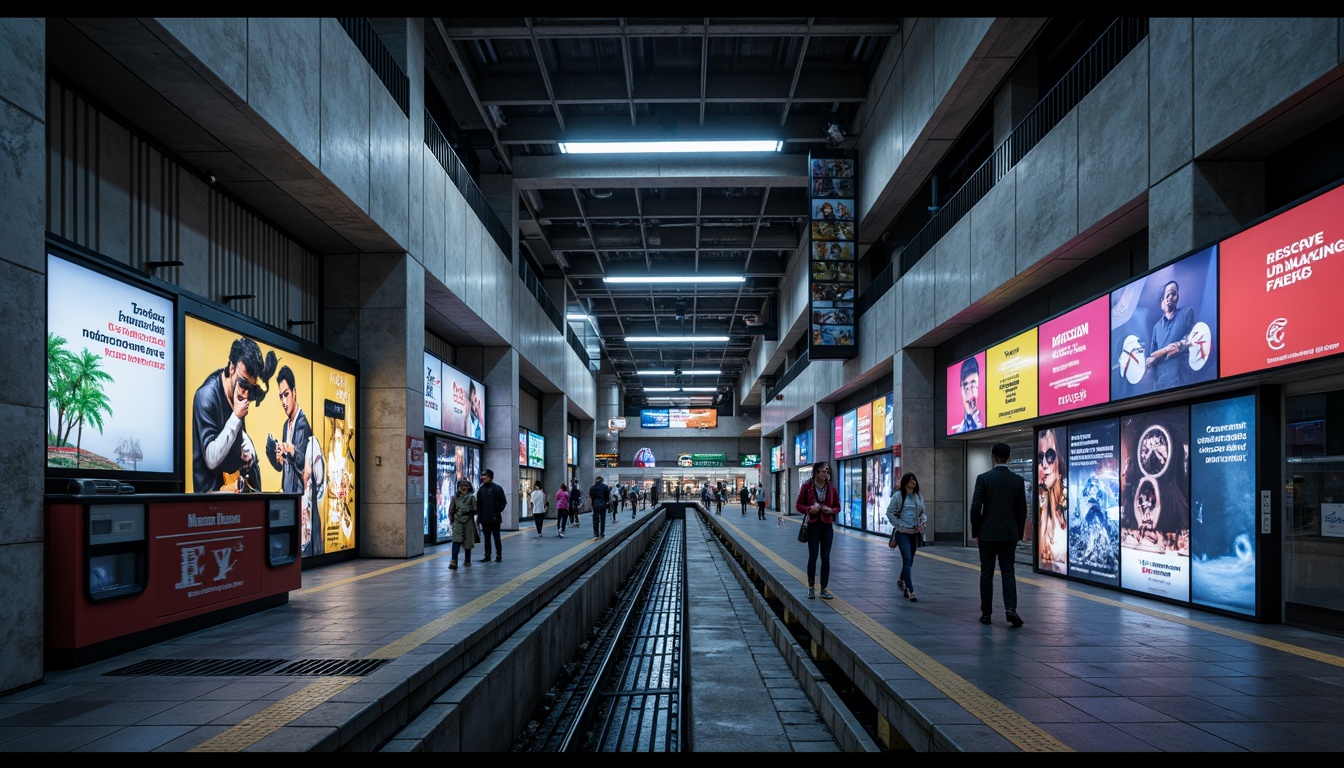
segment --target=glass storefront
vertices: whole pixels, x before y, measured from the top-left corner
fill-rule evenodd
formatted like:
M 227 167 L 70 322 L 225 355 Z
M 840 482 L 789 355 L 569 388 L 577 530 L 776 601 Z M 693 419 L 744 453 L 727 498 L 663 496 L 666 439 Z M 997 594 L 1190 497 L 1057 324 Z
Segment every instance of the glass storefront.
M 1283 593 L 1286 620 L 1344 632 L 1344 513 L 1344 387 L 1344 380 L 1336 379 L 1292 385 L 1284 401 L 1283 449 L 1283 510 L 1284 530 Z

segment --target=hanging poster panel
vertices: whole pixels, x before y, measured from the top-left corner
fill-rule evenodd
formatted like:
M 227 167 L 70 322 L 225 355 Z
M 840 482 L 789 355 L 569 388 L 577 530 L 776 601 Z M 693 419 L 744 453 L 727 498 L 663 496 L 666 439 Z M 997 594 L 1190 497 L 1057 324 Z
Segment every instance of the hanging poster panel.
M 873 431 L 872 417 L 873 411 L 872 402 L 857 407 L 855 414 L 856 432 L 855 453 L 866 453 L 873 449 L 872 435 Z
M 963 434 L 986 427 L 982 407 L 986 401 L 985 367 L 987 354 L 981 352 L 947 368 L 946 374 L 947 384 L 946 394 L 947 435 Z
M 444 421 L 443 411 L 444 405 L 443 376 L 443 364 L 437 357 L 426 351 L 423 356 L 424 360 L 424 415 L 423 426 L 431 429 L 442 430 Z
M 854 159 L 845 157 L 843 151 L 814 151 L 809 160 L 812 181 L 809 274 L 810 316 L 809 353 L 811 360 L 848 359 L 857 355 L 855 304 L 857 285 L 855 266 L 856 225 L 854 204 L 856 176 Z
M 888 408 L 893 396 L 888 395 L 877 399 L 872 402 L 872 438 L 871 449 L 875 451 L 885 450 L 888 445 L 889 431 Z
M 1344 348 L 1344 325 L 1338 321 L 1341 288 L 1344 278 L 1344 187 L 1338 187 L 1223 241 L 1219 246 L 1222 262 L 1220 309 L 1224 336 L 1231 340 L 1222 350 L 1221 375 L 1226 377 L 1339 354 Z
M 1187 602 L 1190 598 L 1189 410 L 1185 405 L 1172 408 L 1129 415 L 1121 418 L 1121 586 L 1126 589 Z
M 484 417 L 486 402 L 486 394 L 484 385 L 447 363 L 442 363 L 442 369 L 444 397 L 442 430 L 450 434 L 481 441 L 485 440 Z
M 988 426 L 996 426 L 1036 418 L 1038 406 L 1037 381 L 1037 329 L 1033 328 L 1005 342 L 989 348 L 985 354 L 988 371 L 986 408 L 988 413 Z
M 1191 405 L 1192 452 L 1190 473 L 1192 503 L 1190 541 L 1191 599 L 1197 604 L 1247 615 L 1255 614 L 1257 557 L 1255 524 L 1257 511 L 1255 396 L 1247 396 Z
M 435 496 L 434 543 L 442 543 L 451 539 L 451 522 L 450 518 L 451 502 L 457 490 L 458 475 L 456 446 L 451 442 L 437 439 L 435 467 L 437 486 Z
M 891 526 L 885 515 L 887 506 L 892 496 L 895 483 L 893 476 L 893 456 L 889 453 L 868 455 L 864 461 L 866 465 L 867 491 L 865 529 L 889 534 Z
M 1083 407 L 1104 404 L 1110 400 L 1109 349 L 1109 296 L 1101 296 L 1076 309 L 1040 325 L 1038 357 L 1039 379 L 1039 412 L 1041 416 L 1049 416 Z
M 781 471 L 785 469 L 785 451 L 784 446 L 780 445 L 771 447 L 770 458 L 770 472 L 776 472 Z
M 1035 469 L 1036 473 L 1037 525 L 1035 529 L 1037 560 L 1037 568 L 1046 572 L 1068 575 L 1068 475 L 1067 430 L 1061 426 L 1039 430 L 1036 435 Z
M 527 466 L 532 468 L 541 469 L 545 469 L 545 439 L 543 435 L 529 431 L 527 434 Z
M 813 460 L 812 441 L 813 443 L 814 430 L 808 430 L 795 436 L 794 443 L 795 466 L 806 466 L 811 464 Z
M 1068 485 L 1069 489 L 1068 574 L 1083 580 L 1113 586 L 1119 585 L 1119 537 L 1120 533 L 1119 470 L 1119 422 L 1115 419 L 1106 419 L 1068 427 Z
M 1219 367 L 1218 247 L 1210 246 L 1126 285 L 1110 294 L 1110 329 L 1111 400 L 1118 400 L 1217 379 Z
M 842 451 L 836 456 L 851 456 L 856 453 L 857 437 L 857 416 L 856 411 L 850 411 L 842 416 Z
M 99 472 L 172 474 L 175 468 L 173 418 L 175 378 L 177 370 L 174 303 L 171 299 L 49 253 L 47 259 L 47 466 L 96 476 Z

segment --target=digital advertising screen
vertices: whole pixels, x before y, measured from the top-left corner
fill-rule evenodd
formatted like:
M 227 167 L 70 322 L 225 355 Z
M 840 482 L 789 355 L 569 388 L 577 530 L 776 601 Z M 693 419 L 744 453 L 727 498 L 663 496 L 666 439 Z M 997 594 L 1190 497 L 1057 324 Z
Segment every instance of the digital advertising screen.
M 842 451 L 837 456 L 853 456 L 856 452 L 856 448 L 857 416 L 855 411 L 849 411 L 842 416 Z
M 760 454 L 756 453 L 739 453 L 739 467 L 758 467 L 760 463 Z
M 529 431 L 527 434 L 527 466 L 532 468 L 545 469 L 545 439 L 543 435 Z
M 1128 415 L 1121 418 L 1121 586 L 1125 589 L 1187 602 L 1190 598 L 1189 410 L 1185 405 L 1161 410 Z
M 518 465 L 524 467 L 528 466 L 528 430 L 524 429 L 520 429 L 518 436 L 518 443 L 519 447 L 518 458 Z
M 1111 400 L 1118 400 L 1217 379 L 1219 372 L 1218 246 L 1210 246 L 1134 281 L 1110 294 L 1110 329 Z
M 985 428 L 984 406 L 986 399 L 986 354 L 982 352 L 947 368 L 947 398 L 946 402 L 947 426 L 946 435 L 962 434 Z
M 633 459 L 633 466 L 638 467 L 656 467 L 656 457 L 652 449 L 646 446 L 641 448 L 636 451 Z M 614 461 L 612 466 L 615 466 Z
M 1037 560 L 1036 567 L 1043 571 L 1064 575 L 1068 574 L 1068 477 L 1067 430 L 1063 427 L 1053 427 L 1036 431 L 1035 473 L 1035 495 L 1037 503 L 1035 532 Z
M 1050 416 L 1083 407 L 1104 404 L 1110 400 L 1109 351 L 1109 319 L 1110 301 L 1108 296 L 1103 296 L 1040 325 L 1038 331 L 1038 364 L 1039 416 Z
M 1119 585 L 1120 500 L 1119 473 L 1119 422 L 1114 418 L 1069 426 L 1068 431 L 1068 449 L 1067 472 L 1069 493 L 1068 544 L 1068 574 L 1079 579 L 1112 586 Z
M 868 403 L 858 407 L 855 412 L 856 435 L 855 442 L 855 453 L 865 453 L 871 451 L 873 447 L 872 436 L 872 403 Z
M 442 430 L 444 421 L 443 411 L 444 405 L 443 378 L 443 362 L 427 351 L 424 354 L 424 417 L 423 426 L 430 429 Z
M 820 149 L 808 159 L 814 186 L 811 207 L 811 244 L 809 250 L 809 354 L 811 359 L 849 359 L 857 354 L 855 301 L 857 293 L 857 276 L 855 265 L 856 224 L 854 217 L 855 161 Z
M 1340 286 L 1344 284 L 1344 187 L 1338 187 L 1223 241 L 1219 246 L 1222 263 L 1220 307 L 1223 336 L 1231 341 L 1222 350 L 1221 375 L 1226 377 L 1339 354 L 1344 336 L 1344 325 L 1338 321 Z
M 309 493 L 305 493 L 305 500 L 312 497 L 312 555 L 352 550 L 356 545 L 358 447 L 356 441 L 358 423 L 355 396 L 358 382 L 353 374 L 315 361 L 312 365 L 312 400 L 315 418 L 310 419 L 314 440 L 319 444 L 310 452 Z
M 447 363 L 441 365 L 442 375 L 442 430 L 450 434 L 484 442 L 486 436 L 484 424 L 484 416 L 486 404 L 486 393 L 484 385 Z
M 134 473 L 173 474 L 176 468 L 174 435 L 175 377 L 178 369 L 174 300 L 53 254 L 47 254 L 47 467 L 88 475 Z
M 657 429 L 664 429 L 670 427 L 670 415 L 668 409 L 642 409 L 640 412 L 641 424 L 641 428 L 648 429 L 652 428 Z
M 889 414 L 889 410 L 892 406 L 894 396 L 890 394 L 872 401 L 872 450 L 878 451 L 886 449 L 890 443 L 890 439 L 892 426 Z
M 833 417 L 832 433 L 833 445 L 832 457 L 836 459 L 842 458 L 845 455 L 843 450 L 844 418 L 843 414 Z
M 893 476 L 893 457 L 888 453 L 870 455 L 862 461 L 866 464 L 865 473 L 867 480 L 865 529 L 889 534 L 891 526 L 884 513 L 893 494 L 896 480 Z
M 775 472 L 782 471 L 785 467 L 785 451 L 784 446 L 771 446 L 770 459 L 770 471 Z
M 1037 329 L 1033 328 L 1007 341 L 989 348 L 985 354 L 987 370 L 986 396 L 987 426 L 995 426 L 1012 423 L 1036 417 L 1038 405 L 1037 384 Z
M 675 408 L 668 410 L 668 423 L 670 428 L 686 428 L 690 429 L 713 428 L 718 427 L 718 413 L 716 408 Z
M 1256 498 L 1256 401 L 1253 395 L 1190 405 L 1191 445 L 1190 479 L 1192 504 L 1190 526 L 1191 600 L 1197 604 L 1247 615 L 1255 614 L 1257 559 L 1256 536 L 1257 503 Z
M 794 441 L 794 446 L 795 466 L 803 466 L 810 465 L 813 461 L 812 441 L 813 443 L 814 430 L 808 430 L 795 436 Z
M 571 467 L 578 466 L 578 438 L 574 435 L 567 435 L 567 444 L 566 465 Z
M 456 493 L 458 475 L 456 462 L 457 458 L 454 444 L 440 439 L 437 443 L 437 453 L 435 459 L 435 466 L 437 486 L 435 493 L 434 540 L 437 544 L 447 541 L 451 538 L 450 502 Z

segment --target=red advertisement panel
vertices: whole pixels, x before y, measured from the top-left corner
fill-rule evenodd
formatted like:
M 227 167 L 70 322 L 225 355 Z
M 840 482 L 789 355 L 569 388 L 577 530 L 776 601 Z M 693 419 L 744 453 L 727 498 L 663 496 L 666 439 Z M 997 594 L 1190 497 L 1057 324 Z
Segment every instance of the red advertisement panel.
M 856 444 L 855 449 L 856 453 L 864 453 L 872 450 L 872 403 L 868 403 L 858 407 L 856 417 Z
M 984 408 L 986 400 L 986 353 L 982 352 L 947 368 L 946 422 L 948 435 L 965 433 L 985 428 Z
M 1220 284 L 1220 322 L 1226 342 L 1222 344 L 1221 376 L 1231 376 L 1339 354 L 1344 336 L 1344 325 L 1337 320 L 1340 290 L 1344 277 L 1344 187 L 1336 188 L 1222 242 L 1219 247 L 1223 263 Z
M 260 499 L 255 503 L 202 504 L 198 502 L 155 506 L 153 515 L 150 561 L 160 565 L 150 570 L 150 593 L 155 594 L 157 616 L 164 617 L 241 598 L 257 596 L 262 588 L 262 576 L 267 553 L 264 535 L 265 505 Z

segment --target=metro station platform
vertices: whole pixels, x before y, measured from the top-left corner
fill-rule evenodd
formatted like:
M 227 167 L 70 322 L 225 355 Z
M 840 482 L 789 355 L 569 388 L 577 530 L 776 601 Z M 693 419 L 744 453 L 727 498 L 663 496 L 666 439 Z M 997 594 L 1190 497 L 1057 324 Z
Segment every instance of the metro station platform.
M 687 514 L 686 543 L 690 637 L 692 752 L 877 751 L 881 750 L 1147 752 L 1344 751 L 1344 642 L 1334 636 L 1278 625 L 1260 625 L 1023 571 L 1018 572 L 1020 629 L 1009 628 L 997 611 L 993 625 L 979 625 L 975 550 L 943 545 L 920 549 L 913 574 L 920 601 L 909 604 L 895 588 L 901 558 L 877 536 L 838 529 L 832 556 L 831 601 L 806 598 L 806 547 L 795 540 L 799 516 L 758 518 L 727 504 L 722 515 Z M 409 560 L 359 559 L 308 570 L 287 604 L 72 670 L 49 671 L 41 684 L 0 697 L 0 752 L 507 751 L 572 648 L 612 597 L 663 521 L 662 511 L 644 510 L 608 522 L 606 539 L 593 540 L 588 515 L 561 540 L 551 519 L 539 539 L 530 523 L 504 537 L 503 560 L 448 570 L 449 546 L 427 547 L 425 555 Z M 860 723 L 844 709 L 817 664 L 833 662 L 874 707 L 876 723 Z

